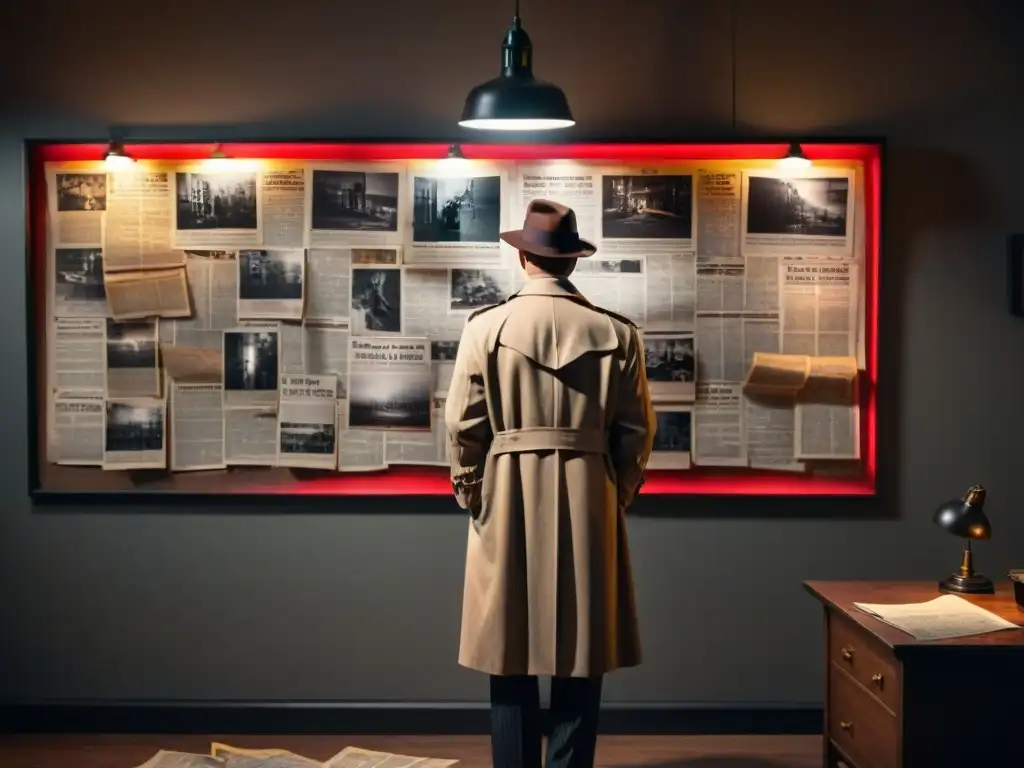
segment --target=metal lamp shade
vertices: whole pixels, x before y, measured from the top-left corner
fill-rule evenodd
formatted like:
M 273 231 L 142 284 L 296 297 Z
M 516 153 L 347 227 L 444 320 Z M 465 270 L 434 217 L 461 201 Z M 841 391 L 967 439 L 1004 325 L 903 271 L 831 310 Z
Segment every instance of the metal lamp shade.
M 474 87 L 467 97 L 459 125 L 465 127 L 486 130 L 526 131 L 547 130 L 569 127 L 575 124 L 567 99 L 563 91 L 555 85 L 528 76 L 516 75 L 503 75 Z
M 947 501 L 936 510 L 933 516 L 933 522 L 941 528 L 954 535 L 966 539 L 987 540 L 991 538 L 991 525 L 984 511 L 985 490 L 976 485 L 970 489 L 963 499 Z

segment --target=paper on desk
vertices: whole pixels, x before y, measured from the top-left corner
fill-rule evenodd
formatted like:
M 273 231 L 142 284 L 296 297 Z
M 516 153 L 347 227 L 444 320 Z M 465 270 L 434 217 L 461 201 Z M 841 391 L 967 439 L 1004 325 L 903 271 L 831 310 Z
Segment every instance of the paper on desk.
M 1019 629 L 1020 627 L 956 595 L 944 595 L 927 602 L 907 604 L 879 604 L 853 603 L 856 608 L 923 641 L 964 637 L 1007 629 Z

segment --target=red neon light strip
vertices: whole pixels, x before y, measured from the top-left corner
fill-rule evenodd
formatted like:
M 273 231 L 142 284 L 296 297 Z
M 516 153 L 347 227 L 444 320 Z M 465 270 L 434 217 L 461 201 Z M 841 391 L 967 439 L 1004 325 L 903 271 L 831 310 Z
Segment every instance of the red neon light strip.
M 811 160 L 861 160 L 864 164 L 866 212 L 865 276 L 866 306 L 865 348 L 867 365 L 862 426 L 863 477 L 850 480 L 779 473 L 695 469 L 683 472 L 652 472 L 644 487 L 644 495 L 873 496 L 877 466 L 878 296 L 881 224 L 881 159 L 878 145 L 869 144 L 804 143 L 803 149 Z M 505 160 L 552 159 L 600 160 L 653 163 L 666 160 L 737 160 L 782 157 L 789 146 L 784 144 L 601 144 L 530 145 L 462 144 L 463 152 L 467 158 Z M 331 474 L 321 478 L 298 481 L 285 487 L 254 487 L 251 493 L 301 495 L 447 495 L 452 492 L 446 471 L 421 468 L 398 468 L 378 473 Z M 230 157 L 259 159 L 328 160 L 440 159 L 447 154 L 448 143 L 271 143 L 224 143 L 220 148 Z M 30 227 L 33 259 L 37 270 L 45 263 L 46 205 L 43 170 L 44 162 L 89 161 L 101 160 L 106 144 L 49 144 L 35 147 L 32 160 Z M 209 157 L 216 144 L 127 144 L 128 153 L 140 160 L 201 160 Z M 43 280 L 35 280 L 38 307 L 43 311 Z

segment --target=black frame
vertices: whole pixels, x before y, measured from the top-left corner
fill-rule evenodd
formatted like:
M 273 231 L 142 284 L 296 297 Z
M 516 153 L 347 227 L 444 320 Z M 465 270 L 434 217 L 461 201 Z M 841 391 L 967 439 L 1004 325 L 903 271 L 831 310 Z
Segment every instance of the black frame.
M 96 510 L 97 505 L 119 507 L 134 505 L 187 507 L 184 512 L 209 512 L 205 507 L 244 507 L 247 512 L 274 513 L 284 504 L 294 505 L 299 497 L 304 511 L 338 512 L 342 501 L 372 501 L 386 498 L 393 501 L 393 509 L 375 509 L 373 514 L 407 513 L 414 504 L 418 514 L 463 513 L 448 495 L 416 494 L 387 496 L 383 494 L 310 494 L 204 493 L 151 490 L 102 491 L 52 491 L 40 487 L 40 449 L 38 428 L 41 405 L 37 391 L 37 301 L 30 287 L 35 271 L 33 261 L 33 189 L 38 149 L 44 145 L 108 144 L 111 136 L 82 139 L 36 138 L 24 140 L 24 177 L 26 181 L 26 329 L 28 450 L 28 494 L 33 504 L 80 508 Z M 136 137 L 120 131 L 114 138 L 128 144 L 306 143 L 313 144 L 514 144 L 545 145 L 592 144 L 620 145 L 699 144 L 747 145 L 754 144 L 856 144 L 877 146 L 879 159 L 878 197 L 880 211 L 878 253 L 879 279 L 874 291 L 879 298 L 875 326 L 881 328 L 884 314 L 881 272 L 886 245 L 887 140 L 881 136 L 775 136 L 743 137 L 715 135 L 657 139 L 564 135 L 554 140 L 541 141 L 535 136 L 518 140 L 488 141 L 481 134 L 469 132 L 458 138 L 281 137 L 253 135 L 211 138 L 207 130 L 182 129 L 161 131 L 161 136 Z M 821 501 L 838 505 L 827 517 L 866 519 L 888 519 L 896 514 L 891 504 L 895 489 L 880 461 L 877 446 L 874 494 L 792 494 L 765 496 L 750 494 L 664 494 L 640 496 L 635 514 L 658 516 L 704 515 L 708 513 L 728 517 L 822 518 Z M 876 391 L 876 435 L 882 432 L 884 401 Z M 730 501 L 730 510 L 724 514 L 717 501 Z M 686 498 L 688 509 L 681 512 L 675 502 Z M 1024 235 L 1020 236 L 1017 253 L 1024 254 Z M 882 358 L 883 337 L 877 338 L 878 356 Z M 1015 262 L 1024 270 L 1020 257 Z
M 1012 316 L 1019 317 L 1024 317 L 1024 234 L 1013 234 L 1008 237 L 1007 258 L 1007 287 L 1009 311 Z

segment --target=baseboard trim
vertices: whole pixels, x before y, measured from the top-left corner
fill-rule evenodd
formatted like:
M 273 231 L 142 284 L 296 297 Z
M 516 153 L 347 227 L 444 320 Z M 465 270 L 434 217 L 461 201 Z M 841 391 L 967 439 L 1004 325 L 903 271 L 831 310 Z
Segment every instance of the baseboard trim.
M 203 702 L 64 701 L 0 703 L 0 732 L 45 734 L 74 733 L 234 734 L 473 735 L 489 733 L 489 711 L 484 703 L 431 704 L 303 702 Z M 771 734 L 822 734 L 823 710 L 815 706 L 785 706 L 635 705 L 609 703 L 602 708 L 601 733 L 630 735 Z

